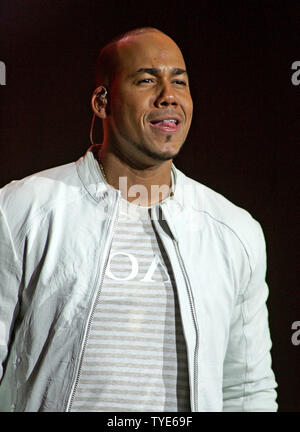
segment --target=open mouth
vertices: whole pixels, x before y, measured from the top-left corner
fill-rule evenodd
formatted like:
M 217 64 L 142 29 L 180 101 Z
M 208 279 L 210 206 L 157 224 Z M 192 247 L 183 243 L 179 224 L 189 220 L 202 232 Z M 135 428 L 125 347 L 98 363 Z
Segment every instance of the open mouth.
M 180 125 L 180 121 L 178 119 L 174 118 L 167 118 L 163 119 L 158 119 L 150 121 L 150 123 L 152 127 L 165 132 L 175 132 L 179 129 Z

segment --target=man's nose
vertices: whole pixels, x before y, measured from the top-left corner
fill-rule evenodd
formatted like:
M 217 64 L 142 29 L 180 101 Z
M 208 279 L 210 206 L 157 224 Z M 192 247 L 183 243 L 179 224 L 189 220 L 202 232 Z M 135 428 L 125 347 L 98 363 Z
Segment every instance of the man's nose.
M 155 102 L 155 106 L 158 107 L 163 106 L 167 106 L 171 105 L 175 106 L 178 104 L 174 90 L 170 84 L 171 83 L 163 83 L 161 89 L 161 90 Z

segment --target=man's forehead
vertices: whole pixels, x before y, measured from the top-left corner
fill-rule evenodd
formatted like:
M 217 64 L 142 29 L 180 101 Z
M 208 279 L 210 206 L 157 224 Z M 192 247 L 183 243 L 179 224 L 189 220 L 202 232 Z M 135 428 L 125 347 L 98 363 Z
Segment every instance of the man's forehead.
M 133 72 L 143 68 L 160 68 L 165 66 L 185 69 L 185 63 L 181 52 L 179 48 L 171 38 L 163 34 L 152 32 L 154 33 L 145 34 L 131 37 L 119 42 L 115 48 L 120 68 L 125 67 Z

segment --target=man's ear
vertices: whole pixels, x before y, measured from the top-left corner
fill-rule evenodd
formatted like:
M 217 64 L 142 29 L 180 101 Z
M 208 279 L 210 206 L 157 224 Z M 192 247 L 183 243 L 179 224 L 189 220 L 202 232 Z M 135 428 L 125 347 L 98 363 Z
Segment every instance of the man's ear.
M 92 109 L 96 116 L 104 120 L 107 116 L 106 108 L 107 102 L 107 89 L 103 86 L 101 85 L 94 90 L 91 100 L 91 105 Z

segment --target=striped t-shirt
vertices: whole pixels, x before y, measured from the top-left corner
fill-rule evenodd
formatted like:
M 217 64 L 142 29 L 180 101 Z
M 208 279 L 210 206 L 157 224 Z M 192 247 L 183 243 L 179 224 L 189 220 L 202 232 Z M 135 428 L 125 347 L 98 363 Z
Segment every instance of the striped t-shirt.
M 100 294 L 91 325 L 81 367 L 79 379 L 72 405 L 72 411 L 190 411 L 189 392 L 186 347 L 182 328 L 175 283 L 168 258 L 156 233 L 147 208 L 137 206 L 122 199 L 111 245 L 110 254 Z

